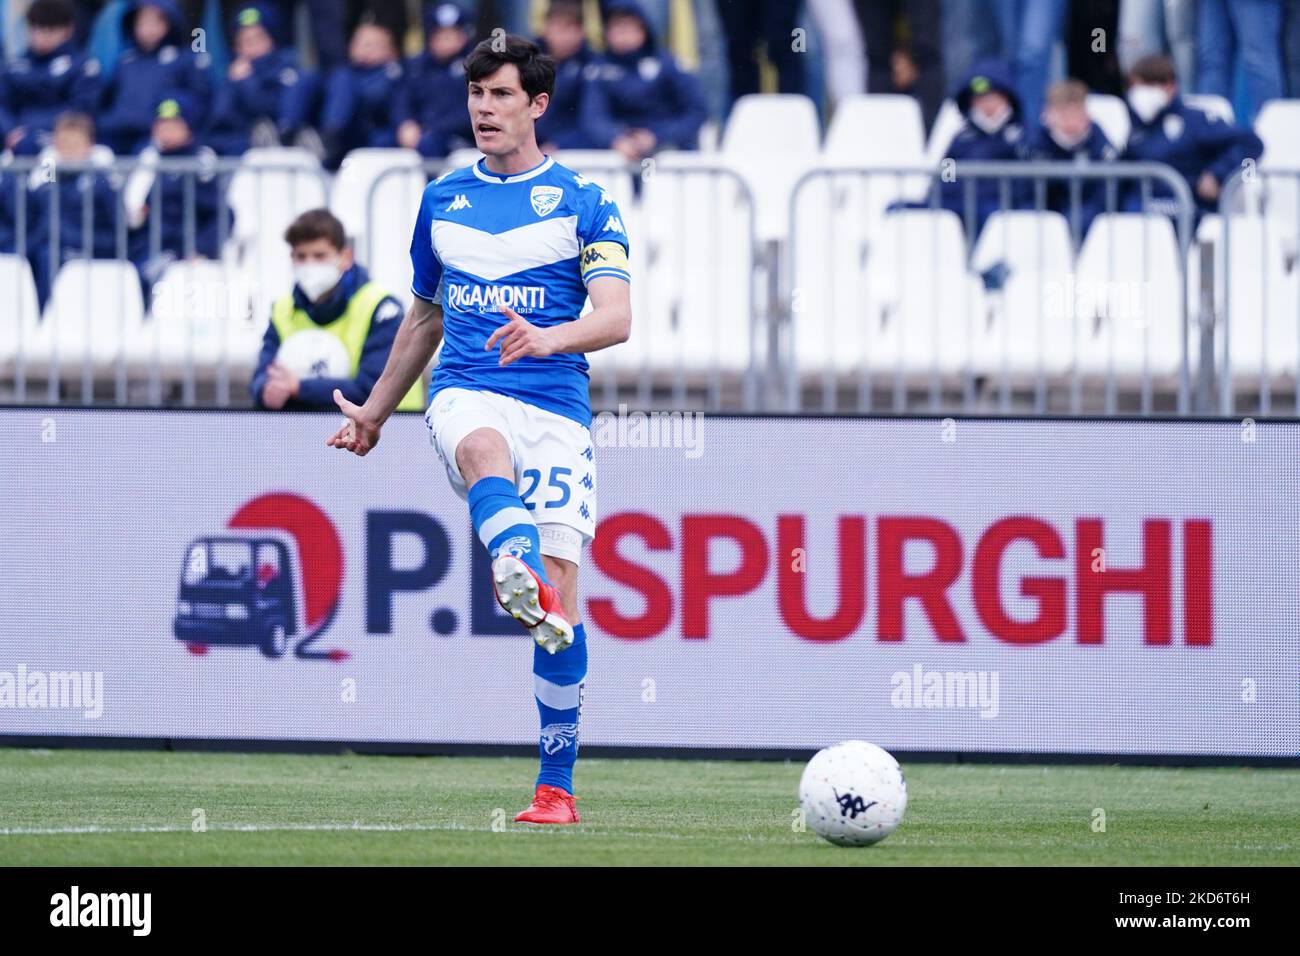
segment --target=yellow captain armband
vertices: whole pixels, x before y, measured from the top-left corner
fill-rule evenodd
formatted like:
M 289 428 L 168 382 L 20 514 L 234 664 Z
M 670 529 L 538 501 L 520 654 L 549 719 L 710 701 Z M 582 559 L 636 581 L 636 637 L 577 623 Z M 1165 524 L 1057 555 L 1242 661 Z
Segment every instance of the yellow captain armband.
M 612 241 L 598 241 L 583 248 L 579 257 L 581 276 L 585 284 L 593 278 L 603 275 L 613 275 L 625 279 L 629 278 L 628 262 L 626 250 L 620 243 Z

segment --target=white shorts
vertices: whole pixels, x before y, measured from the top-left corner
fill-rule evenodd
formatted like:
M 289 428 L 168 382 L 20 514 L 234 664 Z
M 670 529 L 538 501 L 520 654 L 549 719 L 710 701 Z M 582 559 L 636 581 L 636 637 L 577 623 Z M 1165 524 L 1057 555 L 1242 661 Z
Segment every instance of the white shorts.
M 583 547 L 594 538 L 596 518 L 596 471 L 593 442 L 589 429 L 571 419 L 507 396 L 492 392 L 453 387 L 438 391 L 425 415 L 431 441 L 445 467 L 451 486 L 462 499 L 468 498 L 468 488 L 456 463 L 456 450 L 461 440 L 480 428 L 493 428 L 503 436 L 512 458 L 516 489 L 538 525 L 542 554 L 579 564 Z

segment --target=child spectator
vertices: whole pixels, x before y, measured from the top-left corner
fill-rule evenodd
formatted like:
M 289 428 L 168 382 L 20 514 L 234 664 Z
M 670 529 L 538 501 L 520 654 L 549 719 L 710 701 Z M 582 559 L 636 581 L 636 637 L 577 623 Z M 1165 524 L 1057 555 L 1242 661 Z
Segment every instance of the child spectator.
M 472 45 L 466 12 L 455 3 L 440 3 L 425 10 L 426 47 L 423 53 L 408 61 L 405 80 L 401 87 L 395 112 L 398 123 L 397 142 L 403 147 L 417 150 L 425 157 L 441 157 L 456 149 L 474 145 L 473 131 L 466 106 L 467 90 L 462 63 Z
M 404 82 L 404 72 L 393 35 L 386 28 L 370 22 L 361 22 L 353 32 L 349 45 L 349 64 L 333 70 L 327 83 L 319 128 L 326 147 L 326 165 L 337 169 L 348 150 L 366 147 L 393 147 L 397 145 L 396 134 L 395 105 Z
M 110 170 L 115 156 L 107 146 L 95 144 L 95 124 L 87 114 L 65 112 L 56 120 L 50 144 L 40 153 L 41 164 L 30 173 L 27 209 L 27 250 L 42 307 L 48 298 L 53 278 L 59 266 L 74 258 L 115 258 L 118 253 L 118 227 L 125 226 L 120 211 L 120 175 Z M 63 171 L 64 165 L 92 166 L 91 170 Z
M 249 385 L 256 406 L 263 409 L 335 409 L 332 393 L 337 387 L 351 402 L 364 402 L 384 369 L 404 310 L 395 298 L 371 280 L 366 270 L 355 262 L 341 222 L 326 209 L 304 212 L 290 225 L 285 235 L 294 265 L 295 287 L 274 303 L 255 374 Z M 346 378 L 300 376 L 276 360 L 282 344 L 298 332 L 321 330 L 337 337 L 349 356 L 352 375 Z M 417 412 L 425 407 L 423 384 L 417 380 L 397 408 Z
M 1098 125 L 1091 120 L 1086 109 L 1088 88 L 1077 79 L 1056 82 L 1048 90 L 1042 120 L 1030 145 L 1029 158 L 1046 161 L 1065 161 L 1081 164 L 1112 161 L 1118 159 L 1118 152 Z M 1105 211 L 1107 186 L 1104 180 L 1081 181 L 1077 188 L 1063 180 L 1049 180 L 1046 189 L 1047 208 L 1061 213 L 1070 219 L 1073 233 L 1080 238 L 1085 235 L 1096 215 Z M 1077 210 L 1070 196 L 1078 189 L 1078 205 Z
M 223 216 L 227 236 L 234 219 L 221 198 L 219 181 L 215 170 L 216 154 L 209 147 L 199 145 L 195 137 L 193 123 L 200 111 L 188 93 L 175 93 L 157 102 L 151 145 L 140 154 L 141 165 L 130 177 L 123 193 L 130 228 L 129 253 L 140 272 L 147 293 L 158 280 L 167 265 L 179 259 L 198 257 L 214 259 L 219 256 Z M 158 170 L 158 159 L 190 158 L 200 160 L 198 173 Z M 186 208 L 187 195 L 191 190 L 194 205 L 191 236 Z M 158 219 L 158 243 L 153 242 L 153 220 Z
M 560 149 L 579 149 L 592 147 L 581 125 L 581 103 L 586 84 L 585 72 L 595 59 L 595 55 L 586 41 L 581 0 L 553 0 L 547 11 L 543 32 L 538 45 L 555 60 L 555 86 L 546 111 L 536 125 L 537 138 L 543 152 L 548 154 Z
M 1222 184 L 1242 167 L 1244 160 L 1260 158 L 1264 144 L 1250 128 L 1236 127 L 1186 104 L 1180 99 L 1173 63 L 1167 56 L 1153 55 L 1140 59 L 1132 69 L 1127 97 L 1132 126 L 1123 159 L 1163 163 L 1173 167 L 1186 181 L 1197 205 L 1197 215 L 1216 210 Z M 1151 186 L 1151 199 L 1146 211 L 1177 215 L 1177 205 L 1169 188 L 1156 180 Z M 1140 182 L 1125 187 L 1125 209 L 1142 211 Z
M 648 19 L 637 0 L 611 0 L 606 9 L 606 54 L 587 72 L 591 80 L 583 98 L 583 127 L 594 146 L 616 150 L 633 163 L 662 148 L 695 149 L 699 131 L 707 116 L 707 108 L 697 78 L 681 69 L 670 54 L 660 50 Z
M 981 179 L 969 182 L 961 177 L 961 161 L 997 162 L 1023 159 L 1027 151 L 1020 101 L 1009 70 L 1002 61 L 987 60 L 977 64 L 956 94 L 955 100 L 966 121 L 948 147 L 944 158 L 958 161 L 956 178 L 945 177 L 940 186 L 940 199 L 942 206 L 958 214 L 966 222 L 967 190 L 973 191 L 975 206 L 975 234 L 981 231 L 987 218 L 1002 206 L 1002 185 L 997 179 Z M 1012 182 L 1009 207 L 1023 205 L 1026 197 L 1033 194 L 1021 183 Z
M 305 133 L 308 110 L 317 93 L 318 80 L 315 74 L 300 70 L 294 51 L 277 48 L 274 38 L 279 27 L 277 8 L 268 4 L 250 4 L 240 8 L 232 20 L 232 30 L 235 58 L 227 70 L 227 80 L 218 91 L 212 111 L 212 120 L 203 140 L 221 155 L 240 155 L 251 146 L 265 147 L 290 144 Z
M 131 0 L 122 18 L 122 30 L 127 43 L 107 86 L 104 98 L 105 113 L 99 122 L 103 138 L 118 154 L 135 154 L 148 145 L 153 122 L 153 105 L 161 92 L 187 91 L 203 112 L 211 106 L 212 86 L 210 56 L 206 53 L 192 54 L 182 14 L 174 0 Z
M 82 54 L 75 42 L 76 13 L 71 0 L 35 0 L 27 10 L 28 55 L 10 61 L 0 76 L 0 134 L 4 145 L 19 155 L 35 155 L 48 144 L 56 117 L 67 109 L 94 115 L 101 97 L 101 71 L 99 62 Z

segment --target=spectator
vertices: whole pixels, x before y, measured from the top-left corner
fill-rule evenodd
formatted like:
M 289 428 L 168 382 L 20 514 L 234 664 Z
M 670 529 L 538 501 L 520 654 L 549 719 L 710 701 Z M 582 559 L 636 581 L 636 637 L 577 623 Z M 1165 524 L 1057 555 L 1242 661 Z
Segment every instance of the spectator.
M 1286 0 L 1282 40 L 1283 60 L 1286 88 L 1286 95 L 1290 98 L 1300 98 L 1300 0 Z
M 131 0 L 122 18 L 122 30 L 128 41 L 106 88 L 104 102 L 106 112 L 100 121 L 103 139 L 117 153 L 134 154 L 149 144 L 153 121 L 153 105 L 160 92 L 186 91 L 192 96 L 201 112 L 210 108 L 212 95 L 211 62 L 207 53 L 193 54 L 190 49 L 189 37 L 180 10 L 172 0 Z
M 1078 80 L 1066 80 L 1053 84 L 1048 90 L 1042 120 L 1029 147 L 1029 159 L 1070 162 L 1079 165 L 1095 162 L 1108 162 L 1118 159 L 1118 151 L 1109 141 L 1100 127 L 1091 120 L 1086 109 L 1088 88 Z M 1096 216 L 1106 209 L 1107 182 L 1099 179 L 1081 182 L 1077 187 L 1066 181 L 1052 180 L 1048 182 L 1046 193 L 1047 208 L 1065 215 L 1070 221 L 1072 234 L 1080 238 L 1086 234 Z M 1071 197 L 1077 189 L 1077 206 Z
M 140 272 L 147 294 L 169 264 L 180 259 L 197 257 L 219 259 L 222 232 L 228 235 L 234 218 L 222 201 L 215 168 L 216 154 L 208 147 L 198 143 L 193 129 L 200 111 L 190 94 L 181 92 L 168 95 L 157 103 L 152 131 L 152 144 L 140 153 L 140 163 L 124 187 L 127 221 L 132 231 L 128 238 L 130 257 Z M 159 158 L 175 159 L 188 158 L 198 160 L 198 172 L 157 170 Z M 187 193 L 192 189 L 193 210 L 192 223 L 186 209 Z M 157 223 L 158 245 L 154 244 L 154 219 Z
M 1232 101 L 1235 72 L 1239 62 L 1244 74 L 1249 105 L 1245 120 L 1251 123 L 1264 101 L 1285 96 L 1282 61 L 1282 1 L 1275 0 L 1199 0 L 1196 51 L 1198 93 L 1218 95 Z
M 40 153 L 41 165 L 34 169 L 30 178 L 27 215 L 27 246 L 41 306 L 48 300 L 54 274 L 61 265 L 74 258 L 115 258 L 118 253 L 118 228 L 121 221 L 118 174 L 110 170 L 115 157 L 107 145 L 96 145 L 94 121 L 84 113 L 64 112 L 55 122 L 50 145 Z M 81 165 L 92 169 L 64 172 L 62 166 Z
M 956 104 L 965 118 L 964 126 L 957 132 L 944 155 L 946 159 L 957 160 L 956 177 L 944 177 L 940 184 L 940 204 L 959 215 L 966 222 L 968 189 L 974 198 L 974 230 L 971 239 L 978 235 L 988 217 L 1002 206 L 1002 186 L 996 179 L 981 179 L 969 184 L 961 177 L 961 161 L 995 162 L 1024 159 L 1028 146 L 1024 132 L 1022 107 L 1010 70 L 1002 61 L 988 60 L 977 64 L 955 95 Z M 1023 206 L 1029 195 L 1023 184 L 1012 183 L 1011 206 Z
M 1241 168 L 1245 159 L 1259 159 L 1263 150 L 1263 143 L 1250 128 L 1236 127 L 1187 104 L 1179 97 L 1173 63 L 1167 56 L 1155 55 L 1138 60 L 1130 75 L 1130 86 L 1127 94 L 1132 127 L 1123 159 L 1164 163 L 1174 168 L 1186 181 L 1194 196 L 1198 214 L 1216 210 L 1222 184 Z M 1151 188 L 1151 203 L 1147 210 L 1175 215 L 1177 206 L 1168 187 L 1156 181 Z M 1139 183 L 1126 188 L 1125 209 L 1143 211 Z
M 920 104 L 926 130 L 931 127 L 942 101 L 944 85 L 939 33 L 940 25 L 939 0 L 856 0 L 856 6 L 866 44 L 868 71 L 867 89 L 869 93 L 900 93 L 913 96 Z
M 1082 81 L 1091 93 L 1113 95 L 1122 98 L 1124 90 L 1124 74 L 1116 48 L 1124 43 L 1121 27 L 1120 12 L 1126 4 L 1125 0 L 1075 0 L 1070 5 L 1065 32 L 1066 75 Z M 1160 6 L 1186 4 L 1190 0 L 1139 0 Z M 1162 31 L 1156 31 L 1157 43 Z M 1109 42 L 1112 37 L 1119 38 L 1114 42 Z
M 84 55 L 75 44 L 76 15 L 71 0 L 35 0 L 27 10 L 28 55 L 11 61 L 0 76 L 0 132 L 4 145 L 19 155 L 35 155 L 48 144 L 56 117 L 67 109 L 94 115 L 102 93 L 99 61 Z
M 355 262 L 341 222 L 325 208 L 302 213 L 284 233 L 293 259 L 295 284 L 291 291 L 274 302 L 255 374 L 249 385 L 256 406 L 263 409 L 334 409 L 333 391 L 338 388 L 349 401 L 364 403 L 383 370 L 404 312 L 399 302 L 370 279 L 366 270 Z M 345 348 L 351 363 L 351 378 L 303 377 L 276 360 L 283 343 L 299 332 L 320 329 L 338 338 Z M 423 384 L 417 381 L 398 406 L 399 410 L 421 411 L 425 406 Z
M 218 91 L 212 112 L 212 121 L 204 140 L 222 155 L 240 155 L 251 146 L 274 146 L 298 141 L 302 146 L 308 110 L 317 90 L 317 76 L 299 69 L 296 55 L 290 50 L 278 49 L 274 39 L 278 26 L 278 15 L 274 7 L 266 4 L 251 4 L 238 9 L 232 23 L 235 58 L 228 69 L 226 82 Z
M 587 70 L 589 82 L 582 101 L 584 133 L 595 147 L 615 149 L 633 163 L 662 148 L 696 149 L 699 131 L 708 114 L 696 77 L 680 69 L 673 57 L 660 49 L 637 0 L 610 0 L 606 25 L 607 53 Z
M 991 7 L 1000 40 L 1000 57 L 1012 64 L 1016 90 L 1025 116 L 1036 117 L 1041 113 L 1044 92 L 1052 73 L 1055 47 L 1062 40 L 1069 4 L 1068 0 L 992 0 Z
M 595 55 L 585 39 L 583 12 L 580 0 L 553 0 L 548 9 L 542 36 L 538 40 L 539 46 L 555 60 L 556 75 L 554 90 L 545 113 L 537 123 L 537 137 L 543 152 L 552 153 L 560 149 L 580 149 L 592 146 L 582 127 L 582 100 L 586 86 L 585 71 L 595 60 Z
M 832 109 L 852 96 L 866 93 L 867 65 L 865 55 L 865 46 L 853 0 L 809 0 L 807 8 L 814 22 L 824 48 L 826 90 Z M 940 89 L 945 87 L 941 78 Z
M 800 5 L 789 0 L 718 0 L 718 11 L 726 37 L 730 76 L 730 96 L 732 101 L 744 95 L 759 92 L 759 75 L 754 52 L 761 38 L 767 58 L 777 70 L 779 93 L 805 93 L 807 85 L 803 53 L 795 51 L 794 36 Z
M 400 90 L 395 110 L 398 145 L 417 150 L 425 157 L 441 157 L 456 149 L 474 145 L 473 131 L 467 108 L 467 87 L 464 75 L 463 62 L 472 45 L 466 12 L 455 3 L 439 3 L 425 10 L 426 47 L 422 54 L 408 61 L 405 81 Z
M 355 29 L 349 43 L 349 64 L 333 69 L 328 79 L 318 128 L 325 143 L 327 166 L 337 169 L 345 154 L 356 147 L 397 147 L 395 106 L 404 83 L 404 69 L 399 59 L 394 37 L 386 28 L 372 22 L 362 22 Z

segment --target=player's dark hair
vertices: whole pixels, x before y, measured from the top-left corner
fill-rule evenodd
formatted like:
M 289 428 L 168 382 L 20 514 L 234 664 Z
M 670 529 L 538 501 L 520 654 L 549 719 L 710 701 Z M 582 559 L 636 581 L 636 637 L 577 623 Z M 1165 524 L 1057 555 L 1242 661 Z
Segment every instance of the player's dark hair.
M 553 93 L 555 74 L 554 60 L 529 39 L 514 34 L 501 38 L 497 37 L 486 39 L 477 44 L 465 61 L 464 66 L 467 82 L 479 82 L 497 72 L 502 66 L 512 63 L 517 67 L 522 87 L 531 101 L 543 92 L 549 96 Z
M 1173 62 L 1167 55 L 1153 54 L 1141 58 L 1135 63 L 1130 72 L 1131 79 L 1135 82 L 1146 84 L 1164 84 L 1176 82 L 1176 74 Z
M 326 239 L 337 249 L 342 250 L 346 245 L 346 236 L 344 227 L 340 220 L 327 209 L 320 208 L 307 211 L 301 214 L 290 224 L 284 235 L 285 240 L 291 247 L 319 239 Z
M 26 21 L 29 26 L 39 28 L 55 28 L 75 25 L 76 12 L 71 0 L 34 0 L 26 13 Z

